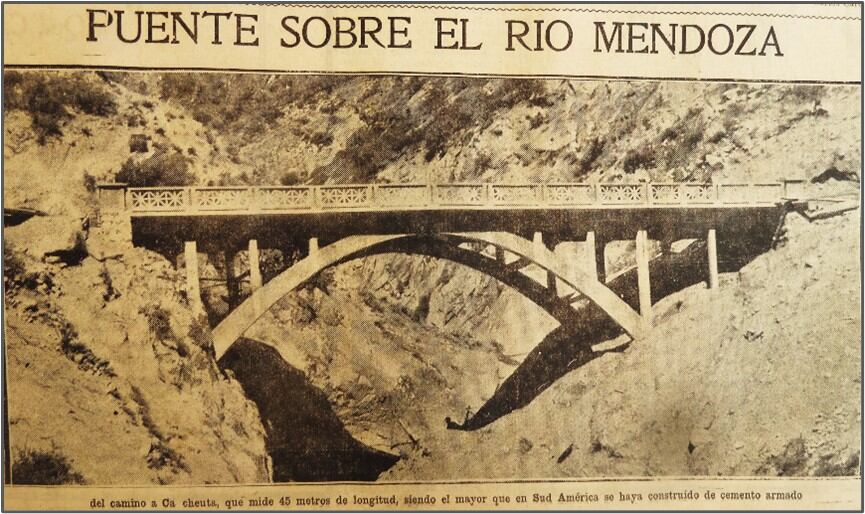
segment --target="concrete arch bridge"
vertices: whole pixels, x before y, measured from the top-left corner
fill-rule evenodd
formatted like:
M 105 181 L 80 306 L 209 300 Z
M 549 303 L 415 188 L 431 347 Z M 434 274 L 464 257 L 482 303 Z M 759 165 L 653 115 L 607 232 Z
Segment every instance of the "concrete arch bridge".
M 706 241 L 706 276 L 709 288 L 718 287 L 718 272 L 735 269 L 770 247 L 786 209 L 799 198 L 800 181 L 757 184 L 642 183 L 638 184 L 381 184 L 281 187 L 203 187 L 129 188 L 122 184 L 101 184 L 99 190 L 101 215 L 129 217 L 133 243 L 171 255 L 184 254 L 187 295 L 195 309 L 202 309 L 199 267 L 199 253 L 222 255 L 230 263 L 240 251 L 247 254 L 250 294 L 213 328 L 216 357 L 221 357 L 242 334 L 284 296 L 330 266 L 374 254 L 395 253 L 427 255 L 460 263 L 493 277 L 522 293 L 564 325 L 573 320 L 575 303 L 588 300 L 604 311 L 623 331 L 637 338 L 653 325 L 650 240 L 658 241 L 663 251 L 677 240 L 694 239 Z M 628 302 L 607 286 L 604 252 L 607 243 L 620 240 L 634 240 L 638 299 Z M 259 262 L 262 248 L 300 253 L 302 258 L 265 283 Z M 578 242 L 589 250 L 569 256 L 551 251 L 560 242 Z M 225 266 L 229 293 L 237 290 L 238 279 L 231 266 Z M 542 269 L 541 278 L 527 269 Z

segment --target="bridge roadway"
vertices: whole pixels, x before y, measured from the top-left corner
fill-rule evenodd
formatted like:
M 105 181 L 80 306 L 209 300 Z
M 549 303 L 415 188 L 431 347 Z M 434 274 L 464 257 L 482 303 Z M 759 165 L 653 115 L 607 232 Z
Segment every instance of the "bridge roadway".
M 433 254 L 468 265 L 512 284 L 532 299 L 542 295 L 509 273 L 522 271 L 531 263 L 547 271 L 546 293 L 569 302 L 581 294 L 606 311 L 627 332 L 635 337 L 652 323 L 648 239 L 660 241 L 662 250 L 678 239 L 707 240 L 709 287 L 717 286 L 717 272 L 732 270 L 769 247 L 787 206 L 800 197 L 798 180 L 773 183 L 749 184 L 642 183 L 638 184 L 398 184 L 307 186 L 126 188 L 123 184 L 101 184 L 98 190 L 102 215 L 113 213 L 131 217 L 133 243 L 172 255 L 185 254 L 188 293 L 192 303 L 200 308 L 197 253 L 220 254 L 230 263 L 238 252 L 248 251 L 251 296 L 214 329 L 220 354 L 285 293 L 328 266 L 365 255 L 390 252 Z M 605 287 L 604 247 L 615 240 L 636 240 L 636 260 L 639 282 L 639 313 Z M 269 247 L 306 256 L 268 284 L 263 284 L 258 260 L 260 250 Z M 594 264 L 586 262 L 575 267 L 550 251 L 560 242 L 589 243 Z M 466 242 L 478 243 L 495 252 L 479 260 L 460 253 Z M 231 267 L 227 266 L 229 292 L 238 284 Z M 536 301 L 540 306 L 556 304 L 555 311 L 561 313 L 561 302 Z M 441 244 L 453 250 L 430 249 Z
M 796 199 L 796 181 L 757 184 L 582 184 L 452 184 L 432 185 L 396 184 L 277 187 L 126 188 L 121 185 L 101 185 L 99 194 L 102 205 L 128 212 L 132 219 L 134 242 L 147 247 L 175 247 L 184 241 L 197 241 L 202 250 L 242 249 L 250 239 L 257 239 L 260 247 L 281 248 L 302 245 L 315 236 L 322 245 L 352 235 L 504 231 L 530 238 L 536 232 L 542 232 L 548 246 L 561 241 L 583 241 L 588 232 L 594 232 L 599 243 L 632 239 L 638 229 L 646 230 L 651 239 L 670 240 L 705 237 L 707 229 L 715 227 L 721 240 L 740 242 L 747 233 L 756 238 L 776 222 L 778 209 L 785 201 Z

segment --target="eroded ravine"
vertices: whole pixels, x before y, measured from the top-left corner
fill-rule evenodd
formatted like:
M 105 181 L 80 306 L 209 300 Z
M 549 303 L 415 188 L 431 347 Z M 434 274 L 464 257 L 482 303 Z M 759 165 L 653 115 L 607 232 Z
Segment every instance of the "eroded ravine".
M 278 482 L 301 481 L 345 481 L 350 480 L 371 481 L 395 463 L 400 457 L 368 447 L 354 439 L 333 411 L 327 397 L 310 383 L 302 373 L 284 361 L 275 349 L 263 343 L 248 339 L 244 339 L 235 343 L 220 361 L 222 368 L 231 371 L 241 384 L 247 396 L 257 405 L 267 436 L 267 449 L 273 461 L 273 481 Z

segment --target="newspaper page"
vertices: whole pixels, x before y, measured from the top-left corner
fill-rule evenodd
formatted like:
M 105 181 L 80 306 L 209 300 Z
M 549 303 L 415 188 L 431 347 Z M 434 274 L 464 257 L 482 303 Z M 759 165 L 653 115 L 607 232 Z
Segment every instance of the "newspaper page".
M 3 508 L 10 511 L 479 510 L 862 510 L 861 330 L 862 4 L 49 4 L 7 3 L 3 7 L 3 275 L 4 281 Z

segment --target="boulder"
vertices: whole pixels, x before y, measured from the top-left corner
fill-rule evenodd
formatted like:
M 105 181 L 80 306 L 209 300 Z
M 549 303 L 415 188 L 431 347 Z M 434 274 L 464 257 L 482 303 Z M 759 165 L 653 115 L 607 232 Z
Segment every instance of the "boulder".
M 87 237 L 87 220 L 78 217 L 56 216 L 36 216 L 23 223 L 5 230 L 5 234 L 10 244 L 19 250 L 28 254 L 37 259 L 45 260 L 58 258 L 62 261 L 68 263 L 75 263 L 84 258 L 87 254 L 85 242 Z

